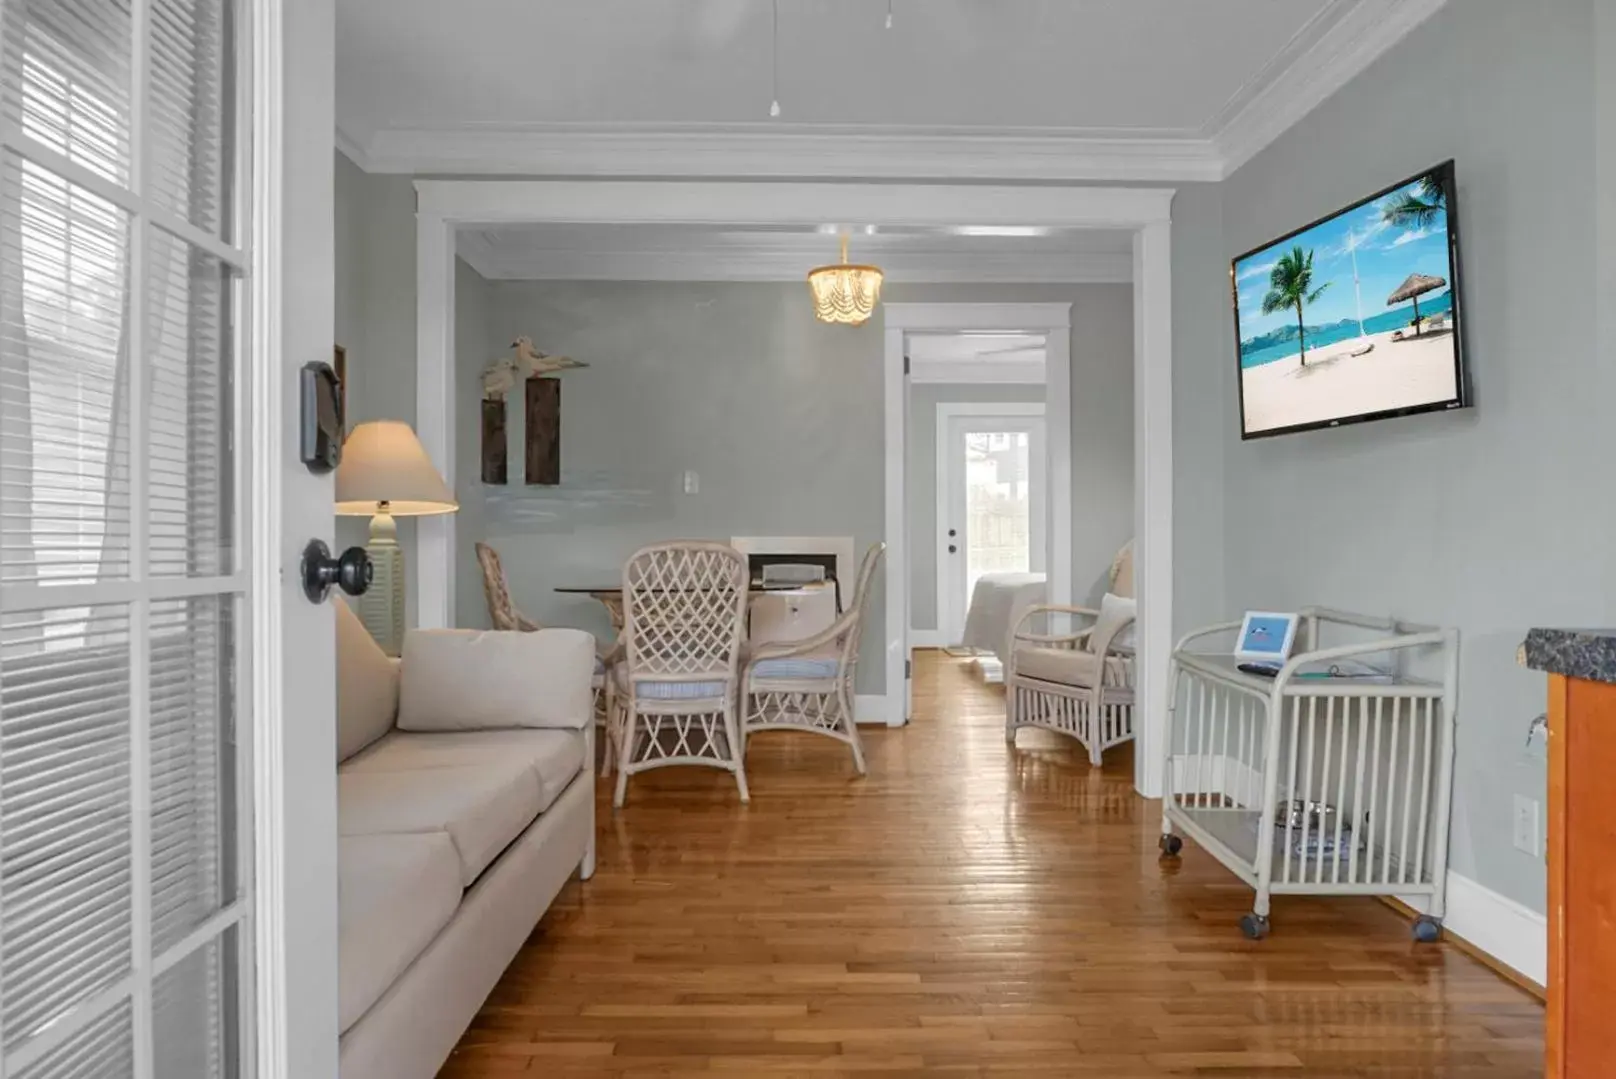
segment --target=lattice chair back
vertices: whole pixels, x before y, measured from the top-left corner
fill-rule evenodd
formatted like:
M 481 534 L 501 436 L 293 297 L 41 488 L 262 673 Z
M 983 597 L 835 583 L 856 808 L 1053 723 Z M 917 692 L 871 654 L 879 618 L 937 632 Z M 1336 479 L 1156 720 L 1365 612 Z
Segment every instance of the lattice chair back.
M 873 578 L 884 556 L 887 545 L 883 542 L 877 542 L 868 549 L 859 567 L 853 599 L 853 610 L 857 613 L 841 644 L 841 669 L 843 677 L 851 681 L 857 662 L 860 640 L 866 612 L 873 586 Z
M 517 611 L 511 598 L 499 554 L 487 543 L 477 542 L 475 548 L 482 574 L 485 596 L 493 629 L 504 631 L 533 631 L 539 629 L 538 625 Z
M 696 681 L 734 678 L 738 669 L 750 573 L 745 558 L 730 546 L 715 542 L 682 541 L 651 545 L 636 552 L 625 564 L 622 581 L 627 673 L 632 680 Z

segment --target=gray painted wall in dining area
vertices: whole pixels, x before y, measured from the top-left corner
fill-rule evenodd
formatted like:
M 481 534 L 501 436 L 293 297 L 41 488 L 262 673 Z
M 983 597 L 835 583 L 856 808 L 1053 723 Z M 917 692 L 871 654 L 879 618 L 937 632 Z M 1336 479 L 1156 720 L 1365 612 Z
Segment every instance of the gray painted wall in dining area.
M 860 328 L 817 323 L 799 283 L 488 282 L 486 349 L 457 356 L 457 450 L 461 573 L 457 581 L 457 623 L 468 627 L 488 624 L 471 545 L 483 538 L 500 550 L 516 604 L 537 621 L 608 631 L 603 611 L 592 599 L 555 593 L 556 586 L 616 583 L 623 560 L 643 543 L 670 538 L 728 538 L 734 535 L 851 535 L 859 552 L 883 534 L 882 332 L 879 316 Z M 1105 286 L 892 286 L 888 302 L 999 300 L 1074 303 L 1073 358 L 1105 372 L 1108 397 L 1124 386 L 1123 406 L 1084 399 L 1089 430 L 1106 432 L 1106 447 L 1073 471 L 1086 505 L 1121 486 L 1131 503 L 1131 287 Z M 510 485 L 490 489 L 478 481 L 478 370 L 524 333 L 546 351 L 564 353 L 591 364 L 562 376 L 562 486 L 548 490 L 525 487 L 518 457 L 512 456 Z M 857 685 L 862 693 L 884 692 L 880 642 L 884 634 L 884 573 L 872 596 Z M 1109 559 L 1120 539 L 1080 528 L 1082 563 Z M 684 471 L 699 475 L 699 494 L 682 493 Z M 522 427 L 514 403 L 508 413 L 515 448 Z M 479 317 L 462 302 L 456 326 Z

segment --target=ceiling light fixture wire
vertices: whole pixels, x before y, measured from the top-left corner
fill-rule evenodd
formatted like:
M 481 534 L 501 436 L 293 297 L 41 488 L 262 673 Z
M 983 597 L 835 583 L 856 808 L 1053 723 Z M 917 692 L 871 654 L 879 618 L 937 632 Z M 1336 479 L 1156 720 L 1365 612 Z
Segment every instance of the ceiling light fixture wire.
M 772 118 L 778 118 L 781 114 L 778 89 L 779 85 L 778 30 L 779 0 L 773 0 L 772 5 L 771 40 L 771 82 L 772 96 L 769 114 Z

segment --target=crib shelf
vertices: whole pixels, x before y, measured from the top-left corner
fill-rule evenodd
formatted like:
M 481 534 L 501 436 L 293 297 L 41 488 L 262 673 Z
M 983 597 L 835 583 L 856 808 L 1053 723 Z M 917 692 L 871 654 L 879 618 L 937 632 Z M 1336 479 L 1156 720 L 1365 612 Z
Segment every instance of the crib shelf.
M 1444 912 L 1458 652 L 1457 631 L 1316 608 L 1303 611 L 1298 652 L 1272 680 L 1239 671 L 1231 650 L 1239 621 L 1208 627 L 1185 636 L 1173 654 L 1162 841 L 1163 855 L 1176 856 L 1184 836 L 1199 845 L 1255 890 L 1254 905 L 1241 927 L 1250 938 L 1266 937 L 1272 894 L 1394 895 L 1421 903 L 1426 909 L 1413 928 L 1416 940 L 1436 939 Z M 1351 668 L 1362 663 L 1384 673 L 1373 680 L 1304 677 L 1310 671 Z M 1324 632 L 1367 639 L 1325 646 Z

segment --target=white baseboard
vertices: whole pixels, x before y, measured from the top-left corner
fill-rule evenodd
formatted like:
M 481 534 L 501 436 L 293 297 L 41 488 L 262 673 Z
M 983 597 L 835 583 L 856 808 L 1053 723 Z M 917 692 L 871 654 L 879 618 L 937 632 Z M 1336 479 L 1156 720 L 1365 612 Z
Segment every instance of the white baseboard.
M 950 645 L 942 631 L 935 629 L 911 629 L 909 633 L 909 644 L 912 649 L 940 649 Z
M 885 726 L 888 722 L 886 713 L 887 699 L 885 694 L 857 694 L 854 699 L 855 721 L 860 724 L 878 725 Z
M 1483 886 L 1473 880 L 1450 871 L 1447 880 L 1447 909 L 1443 923 L 1445 928 L 1540 987 L 1546 984 L 1547 948 L 1547 916 Z M 1428 905 L 1428 897 L 1397 897 L 1408 906 L 1424 911 Z

